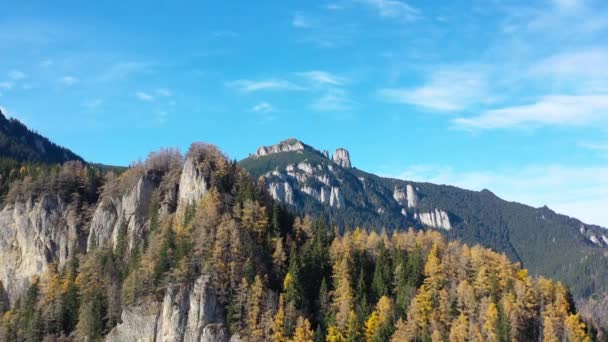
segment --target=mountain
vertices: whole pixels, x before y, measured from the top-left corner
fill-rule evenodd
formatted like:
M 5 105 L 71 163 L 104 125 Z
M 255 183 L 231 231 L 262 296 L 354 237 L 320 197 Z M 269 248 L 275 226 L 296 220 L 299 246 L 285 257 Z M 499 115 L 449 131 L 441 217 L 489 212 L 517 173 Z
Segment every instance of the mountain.
M 331 156 L 295 139 L 289 139 L 272 146 L 262 147 L 240 163 L 255 178 L 262 177 L 267 191 L 276 199 L 300 214 L 315 216 L 325 215 L 343 231 L 357 227 L 368 228 L 383 228 L 389 231 L 400 230 L 409 228 L 438 230 L 451 240 L 459 240 L 471 245 L 479 244 L 504 253 L 512 260 L 519 262 L 533 274 L 561 280 L 570 286 L 577 296 L 584 297 L 608 291 L 608 230 L 554 212 L 547 207 L 537 208 L 503 200 L 487 190 L 478 192 L 461 189 L 457 187 L 379 177 L 352 167 L 349 152 L 340 148 Z
M 0 109 L 0 158 L 6 158 L 21 162 L 56 164 L 60 164 L 64 162 L 74 160 L 83 161 L 83 159 L 68 149 L 62 147 L 55 144 L 46 138 L 28 128 L 22 123 L 16 119 L 8 119 Z
M 557 340 L 583 341 L 605 337 L 604 311 L 599 300 L 586 303 L 585 312 L 596 321 L 581 317 L 567 287 L 560 282 L 534 277 L 506 257 L 483 247 L 448 241 L 443 234 L 462 228 L 453 208 L 429 202 L 430 192 L 421 184 L 382 179 L 353 169 L 348 151 L 340 149 L 332 157 L 294 139 L 279 145 L 259 149 L 247 171 L 242 165 L 230 160 L 213 145 L 195 142 L 185 156 L 175 149 L 163 149 L 126 169 L 100 167 L 77 160 L 51 164 L 12 161 L 0 169 L 0 176 L 8 189 L 0 201 L 0 341 L 177 341 L 226 342 L 278 340 L 284 341 L 365 340 Z M 296 212 L 329 217 L 343 228 L 357 222 L 370 230 L 354 229 L 336 235 L 324 219 L 313 220 Z M 394 220 L 417 228 L 386 234 L 388 210 L 399 210 Z M 265 180 L 250 177 L 257 169 L 262 176 L 269 167 L 275 168 Z M 424 223 L 442 228 L 425 229 Z M 594 227 L 586 227 L 584 232 L 596 232 Z M 348 184 L 364 183 L 363 189 Z M 293 176 L 298 183 L 286 181 Z
M 355 341 L 505 340 L 526 341 L 564 340 L 583 341 L 603 337 L 582 320 L 564 284 L 530 276 L 526 270 L 487 248 L 450 242 L 437 231 L 401 231 L 390 235 L 357 229 L 336 236 L 324 221 L 297 216 L 282 206 L 237 163 L 229 160 L 214 145 L 194 143 L 185 157 L 171 149 L 152 153 L 144 163 L 135 164 L 120 175 L 110 172 L 103 174 L 81 162 L 67 162 L 58 168 L 43 168 L 34 175 L 13 180 L 0 213 L 0 341 L 164 341 L 168 342 Z M 331 189 L 328 201 L 341 211 L 350 205 L 350 193 Z M 349 175 L 346 151 L 340 151 L 327 167 Z M 285 147 L 291 157 L 309 147 L 294 141 Z M 285 152 L 261 150 L 259 154 L 276 157 Z M 310 152 L 310 156 L 324 162 L 327 154 Z M 422 189 L 420 195 L 411 208 L 418 208 L 424 202 Z

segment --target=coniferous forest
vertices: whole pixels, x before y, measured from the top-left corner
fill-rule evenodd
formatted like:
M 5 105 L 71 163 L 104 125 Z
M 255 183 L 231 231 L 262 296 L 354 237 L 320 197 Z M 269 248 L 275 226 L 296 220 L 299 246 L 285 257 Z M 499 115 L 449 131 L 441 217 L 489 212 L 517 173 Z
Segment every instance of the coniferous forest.
M 26 292 L 10 308 L 5 296 L 0 297 L 0 339 L 4 341 L 100 341 L 121 321 L 121 314 L 128 306 L 160 302 L 170 286 L 188 287 L 202 274 L 208 275 L 220 305 L 225 308 L 223 318 L 230 335 L 249 341 L 588 341 L 600 334 L 582 320 L 566 285 L 543 278 L 534 278 L 503 255 L 482 247 L 448 241 L 436 231 L 410 230 L 391 233 L 353 228 L 342 234 L 324 219 L 296 216 L 274 201 L 264 189 L 263 179 L 254 180 L 235 162 L 229 160 L 212 145 L 193 145 L 186 158 L 194 160 L 208 182 L 209 188 L 200 201 L 184 208 L 162 210 L 164 194 L 177 186 L 184 158 L 175 150 L 162 150 L 121 173 L 105 172 L 78 162 L 56 167 L 36 168 L 24 165 L 7 172 L 12 175 L 3 199 L 4 204 L 45 194 L 54 194 L 79 207 L 85 218 L 92 216 L 92 203 L 117 195 L 132 187 L 144 175 L 158 181 L 148 208 L 145 238 L 130 241 L 125 226 L 112 246 L 90 246 L 89 250 L 75 255 L 61 267 L 53 263 L 44 274 L 34 278 Z

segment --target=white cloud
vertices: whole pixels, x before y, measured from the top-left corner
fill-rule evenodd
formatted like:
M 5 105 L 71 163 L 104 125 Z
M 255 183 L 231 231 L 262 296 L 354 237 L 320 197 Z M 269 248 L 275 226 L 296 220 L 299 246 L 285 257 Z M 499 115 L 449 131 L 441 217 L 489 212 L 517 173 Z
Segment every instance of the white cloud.
M 401 19 L 408 21 L 412 21 L 418 19 L 420 16 L 420 12 L 415 8 L 404 2 L 396 0 L 355 0 L 355 2 L 363 4 L 373 8 L 381 17 Z
M 584 125 L 604 119 L 608 119 L 608 95 L 556 95 L 544 97 L 532 104 L 494 109 L 485 112 L 478 116 L 458 118 L 452 121 L 456 127 L 466 129 L 493 129 L 519 127 L 553 125 Z
M 547 76 L 561 80 L 567 81 L 580 80 L 584 81 L 605 80 L 608 76 L 608 49 L 602 47 L 592 46 L 573 51 L 558 53 L 536 63 L 531 67 L 530 72 L 532 76 Z
M 269 103 L 267 102 L 260 102 L 252 107 L 252 111 L 258 113 L 269 113 L 274 111 L 274 107 Z
M 65 86 L 69 87 L 77 83 L 78 81 L 78 79 L 72 76 L 63 76 L 65 77 L 61 77 L 59 81 Z
M 3 89 L 8 90 L 12 89 L 13 85 L 13 83 L 11 82 L 0 82 L 0 89 Z
M 152 65 L 148 63 L 127 61 L 129 62 L 118 62 L 109 66 L 103 73 L 99 78 L 100 81 L 110 81 L 123 80 L 131 76 L 131 75 L 144 72 L 150 69 Z
M 482 75 L 473 71 L 455 70 L 442 70 L 434 72 L 425 85 L 415 88 L 387 88 L 379 90 L 378 94 L 383 99 L 390 102 L 409 104 L 437 111 L 456 111 L 464 109 L 469 106 L 487 101 L 490 98 L 485 79 Z
M 515 201 L 538 207 L 545 205 L 559 212 L 576 217 L 589 224 L 598 224 L 608 227 L 608 194 L 608 165 L 592 166 L 532 165 L 511 169 L 469 171 L 463 172 L 455 171 L 451 166 L 435 165 L 419 165 L 412 167 L 398 175 L 397 178 L 458 186 L 466 189 L 477 190 L 488 189 L 504 199 L 510 201 Z
M 350 110 L 352 106 L 352 102 L 348 96 L 345 90 L 338 88 L 332 88 L 327 90 L 323 95 L 313 102 L 311 107 L 315 110 L 320 111 L 327 111 L 332 112 L 345 111 Z
M 8 73 L 9 78 L 16 81 L 21 80 L 27 78 L 27 75 L 24 73 L 18 70 L 13 70 Z
M 155 97 L 151 95 L 148 93 L 141 91 L 137 91 L 135 94 L 135 95 L 139 100 L 147 102 L 151 102 L 155 101 Z
M 579 146 L 580 146 L 587 149 L 592 150 L 604 152 L 608 152 L 608 142 L 604 143 L 595 143 L 584 142 L 579 144 Z
M 235 88 L 242 92 L 248 93 L 265 90 L 302 90 L 302 88 L 288 81 L 279 79 L 272 79 L 256 81 L 250 80 L 241 79 L 227 83 L 227 86 Z
M 338 86 L 342 85 L 346 82 L 345 78 L 336 75 L 329 72 L 317 70 L 297 73 L 300 76 L 305 78 L 311 82 L 317 85 L 325 85 Z
M 172 96 L 172 92 L 169 89 L 165 88 L 158 88 L 160 89 L 156 89 L 155 92 L 157 95 L 165 97 L 169 97 Z

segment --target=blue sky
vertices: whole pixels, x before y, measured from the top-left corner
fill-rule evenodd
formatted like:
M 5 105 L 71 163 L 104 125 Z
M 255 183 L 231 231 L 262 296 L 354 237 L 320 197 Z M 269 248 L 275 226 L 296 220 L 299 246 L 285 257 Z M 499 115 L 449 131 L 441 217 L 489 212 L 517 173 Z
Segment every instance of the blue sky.
M 213 142 L 233 158 L 241 159 L 261 145 L 270 144 L 294 136 L 320 149 L 349 148 L 355 166 L 379 174 L 415 180 L 452 184 L 478 190 L 487 188 L 506 199 L 538 206 L 545 205 L 592 223 L 608 225 L 608 3 L 604 1 L 557 0 L 535 1 L 417 1 L 375 0 L 277 1 L 234 1 L 53 1 L 4 2 L 0 16 L 0 105 L 7 113 L 91 161 L 125 165 L 164 145 L 185 148 L 193 141 Z

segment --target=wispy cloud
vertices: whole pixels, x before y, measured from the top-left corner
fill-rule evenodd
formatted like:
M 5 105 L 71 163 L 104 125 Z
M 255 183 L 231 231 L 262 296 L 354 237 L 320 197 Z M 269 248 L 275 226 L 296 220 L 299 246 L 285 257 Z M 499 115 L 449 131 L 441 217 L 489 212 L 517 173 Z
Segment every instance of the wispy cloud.
M 266 102 L 261 102 L 254 105 L 251 110 L 254 112 L 259 113 L 269 113 L 274 111 L 274 108 L 270 103 Z
M 227 86 L 234 88 L 242 92 L 249 93 L 266 90 L 301 90 L 303 88 L 289 81 L 280 79 L 271 79 L 254 81 L 254 80 L 241 79 L 233 81 L 227 83 Z
M 155 101 L 155 97 L 148 93 L 141 91 L 137 91 L 135 94 L 136 98 L 142 101 L 148 102 L 152 102 Z
M 428 81 L 423 86 L 412 88 L 390 88 L 380 89 L 378 93 L 381 99 L 391 102 L 408 104 L 436 111 L 458 111 L 472 105 L 487 101 L 490 97 L 486 81 L 483 75 L 474 71 L 456 70 L 441 70 L 433 73 Z
M 382 17 L 400 19 L 407 21 L 413 21 L 419 19 L 421 15 L 419 10 L 404 2 L 396 0 L 355 0 L 355 2 L 366 5 L 372 8 Z
M 534 64 L 531 70 L 533 73 L 569 76 L 578 75 L 582 73 L 584 75 L 593 75 L 599 73 L 604 75 L 608 74 L 608 70 L 602 67 L 608 66 L 608 49 L 597 46 L 592 46 L 587 48 L 574 51 L 560 53 L 553 55 Z
M 169 89 L 165 88 L 159 88 L 155 90 L 155 93 L 159 96 L 165 97 L 169 97 L 172 96 L 172 92 Z
M 608 120 L 608 95 L 556 95 L 543 97 L 535 103 L 524 105 L 507 107 L 489 110 L 477 116 L 471 117 L 463 117 L 453 120 L 453 124 L 459 128 L 474 130 L 479 129 L 483 130 L 504 128 L 555 125 L 583 125 L 602 120 Z
M 488 189 L 504 199 L 519 202 L 538 207 L 546 205 L 559 212 L 574 216 L 588 223 L 599 224 L 608 227 L 608 213 L 605 209 L 608 205 L 608 165 L 600 166 L 582 167 L 552 164 L 548 165 L 530 165 L 512 169 L 511 168 L 492 170 L 458 171 L 448 165 L 419 165 L 413 166 L 397 175 L 388 175 L 403 179 L 453 185 L 468 189 L 477 190 Z
M 314 71 L 300 72 L 296 74 L 306 79 L 310 82 L 317 85 L 324 86 L 324 85 L 339 86 L 343 85 L 347 82 L 345 78 L 326 71 L 316 70 L 312 70 Z
M 129 77 L 134 74 L 142 73 L 147 71 L 153 66 L 149 63 L 129 61 L 125 61 L 123 62 L 118 62 L 111 65 L 105 70 L 99 78 L 100 81 L 110 81 L 123 80 Z
M 9 78 L 13 80 L 18 81 L 27 78 L 27 75 L 21 71 L 19 70 L 13 70 L 8 73 Z
M 344 89 L 336 88 L 331 88 L 326 91 L 317 99 L 311 105 L 312 109 L 319 111 L 338 112 L 343 111 L 347 111 L 351 109 L 353 104 L 347 93 Z
M 69 87 L 75 84 L 79 81 L 78 79 L 72 76 L 64 76 L 59 79 L 59 82 L 63 85 L 67 87 Z
M 2 89 L 9 90 L 13 88 L 13 83 L 11 82 L 6 81 L 4 82 L 0 82 L 0 89 Z
M 604 143 L 596 143 L 582 142 L 584 143 L 580 143 L 579 146 L 592 150 L 607 152 L 608 152 L 608 142 Z

